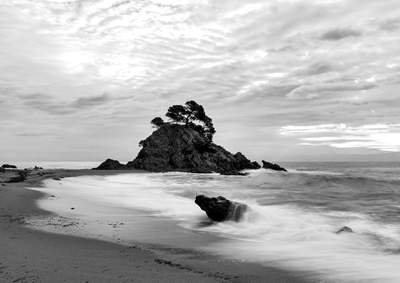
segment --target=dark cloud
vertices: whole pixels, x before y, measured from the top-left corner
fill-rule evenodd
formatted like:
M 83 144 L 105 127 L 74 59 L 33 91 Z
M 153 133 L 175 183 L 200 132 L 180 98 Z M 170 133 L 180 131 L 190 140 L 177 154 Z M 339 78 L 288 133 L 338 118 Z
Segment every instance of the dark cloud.
M 51 101 L 33 101 L 25 103 L 29 106 L 34 109 L 40 110 L 49 114 L 60 115 L 66 115 L 71 114 L 76 112 L 76 110 L 72 109 L 71 108 L 68 104 L 64 103 L 58 103 Z
M 15 133 L 15 136 L 36 137 L 49 136 L 53 136 L 56 134 L 52 134 L 36 131 L 23 131 Z
M 23 103 L 30 108 L 38 110 L 45 112 L 49 114 L 60 115 L 65 115 L 74 113 L 76 110 L 71 108 L 69 103 L 65 102 L 55 101 L 53 97 L 47 94 L 37 93 L 32 94 L 20 95 L 17 97 L 25 102 Z
M 300 71 L 300 74 L 305 75 L 315 75 L 330 72 L 344 70 L 343 66 L 335 62 L 331 62 L 326 60 L 322 61 L 316 61 L 312 63 L 304 69 Z
M 286 45 L 276 48 L 267 49 L 266 52 L 279 53 L 285 52 L 288 51 L 292 51 L 296 50 L 291 46 L 289 45 Z
M 322 40 L 326 40 L 333 41 L 340 40 L 347 37 L 358 37 L 362 36 L 362 35 L 361 31 L 351 28 L 335 28 L 337 29 L 332 29 L 327 31 L 320 36 L 321 41 Z
M 397 18 L 392 18 L 383 20 L 378 23 L 379 28 L 386 31 L 395 31 L 400 29 L 400 17 L 395 17 Z
M 98 95 L 100 96 L 83 97 L 76 100 L 72 103 L 71 104 L 72 107 L 77 108 L 81 108 L 90 107 L 103 104 L 110 100 L 110 99 L 109 95 L 105 93 L 106 94 Z
M 40 93 L 35 93 L 33 94 L 29 94 L 19 95 L 18 97 L 23 100 L 32 101 L 39 100 L 37 101 L 49 100 L 53 98 L 49 95 Z
M 99 105 L 102 105 L 111 99 L 108 94 L 104 94 L 97 96 L 82 97 L 77 99 L 72 102 L 62 101 L 57 101 L 51 96 L 47 94 L 37 93 L 33 94 L 20 95 L 18 96 L 28 107 L 39 110 L 43 111 L 49 114 L 61 115 L 65 115 L 75 113 L 83 108 L 91 107 Z M 121 98 L 125 100 L 125 97 Z

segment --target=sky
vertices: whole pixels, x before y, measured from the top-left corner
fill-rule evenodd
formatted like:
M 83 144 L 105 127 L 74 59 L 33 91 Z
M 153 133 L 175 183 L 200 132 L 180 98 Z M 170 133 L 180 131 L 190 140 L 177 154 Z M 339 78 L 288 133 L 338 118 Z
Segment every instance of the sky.
M 397 0 L 374 1 L 369 0 L 95 0 L 9 0 L 0 2 L 0 161 L 102 161 L 109 158 L 125 161 L 133 160 L 141 148 L 137 144 L 155 131 L 149 122 L 155 117 L 165 118 L 168 107 L 193 100 L 202 105 L 217 129 L 213 141 L 233 153 L 240 151 L 252 160 L 276 162 L 291 161 L 400 161 L 400 6 Z

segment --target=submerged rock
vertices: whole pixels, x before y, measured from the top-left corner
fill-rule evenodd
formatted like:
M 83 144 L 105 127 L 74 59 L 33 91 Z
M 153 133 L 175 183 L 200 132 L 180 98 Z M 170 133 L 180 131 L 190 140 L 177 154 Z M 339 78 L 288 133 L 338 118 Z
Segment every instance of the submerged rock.
M 286 169 L 282 167 L 277 164 L 275 164 L 262 160 L 263 166 L 262 168 L 266 169 L 270 169 L 278 171 L 283 171 L 287 172 L 287 170 Z
M 353 231 L 350 227 L 344 226 L 335 233 L 338 234 L 345 232 L 348 233 L 353 233 Z
M 234 202 L 227 199 L 221 196 L 209 198 L 208 196 L 201 195 L 196 196 L 195 202 L 202 210 L 206 212 L 207 216 L 211 219 L 215 221 L 224 221 L 228 220 L 239 221 L 242 217 L 245 212 L 249 210 L 249 207 L 245 204 Z
M 161 172 L 176 171 L 198 173 L 207 173 L 216 172 L 228 175 L 239 175 L 239 171 L 246 169 L 259 169 L 260 165 L 247 159 L 242 153 L 232 154 L 222 147 L 211 142 L 203 135 L 192 128 L 184 125 L 176 124 L 164 124 L 141 143 L 143 147 L 134 160 L 127 163 L 127 167 L 135 169 L 141 169 L 156 172 Z

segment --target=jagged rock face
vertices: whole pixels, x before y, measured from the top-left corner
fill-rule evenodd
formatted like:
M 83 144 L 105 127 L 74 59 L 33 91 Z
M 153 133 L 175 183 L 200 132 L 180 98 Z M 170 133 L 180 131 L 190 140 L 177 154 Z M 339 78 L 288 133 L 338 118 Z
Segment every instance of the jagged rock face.
M 120 163 L 119 161 L 111 159 L 108 159 L 102 163 L 96 168 L 93 169 L 102 170 L 119 170 L 130 169 L 125 165 Z
M 128 167 L 156 172 L 178 171 L 198 173 L 204 173 L 217 172 L 232 175 L 237 174 L 239 170 L 250 169 L 255 169 L 256 165 L 243 156 L 241 153 L 236 157 L 222 147 L 210 142 L 202 135 L 190 128 L 183 125 L 174 124 L 170 125 L 165 125 L 155 131 L 144 141 L 142 150 L 139 153 L 135 160 L 127 163 Z
M 287 172 L 287 170 L 286 169 L 282 167 L 277 164 L 275 164 L 262 160 L 264 170 L 265 169 L 270 169 L 278 171 L 283 171 Z
M 207 216 L 211 219 L 215 221 L 224 221 L 228 220 L 239 221 L 242 217 L 245 212 L 250 208 L 245 204 L 239 203 L 231 201 L 221 196 L 209 198 L 209 197 L 202 195 L 197 195 L 195 201 L 195 202 L 202 210 L 206 212 Z

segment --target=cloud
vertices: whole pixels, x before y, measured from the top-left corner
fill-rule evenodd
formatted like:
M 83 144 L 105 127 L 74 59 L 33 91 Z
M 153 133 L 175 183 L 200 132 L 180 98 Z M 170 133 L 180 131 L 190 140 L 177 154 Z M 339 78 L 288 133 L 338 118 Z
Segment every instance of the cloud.
M 345 124 L 321 124 L 323 125 L 299 126 L 285 126 L 280 129 L 281 134 L 293 134 L 298 133 L 302 134 L 315 133 L 332 132 L 355 133 L 382 133 L 382 132 L 386 133 L 392 131 L 400 131 L 400 124 L 372 124 L 357 126 L 352 126 Z
M 108 94 L 104 93 L 104 94 L 97 96 L 86 97 L 82 97 L 71 103 L 71 106 L 75 108 L 81 108 L 90 107 L 98 105 L 101 105 L 109 101 L 111 98 Z
M 326 60 L 319 60 L 321 61 L 317 61 L 313 62 L 304 69 L 301 69 L 298 73 L 305 76 L 310 75 L 316 75 L 331 72 L 341 71 L 345 69 L 344 68 L 341 64 L 334 62 L 333 62 Z
M 46 133 L 41 131 L 37 131 L 27 130 L 25 131 L 23 131 L 15 133 L 15 136 L 30 137 L 42 137 L 51 136 L 55 136 L 55 134 L 53 133 Z
M 299 145 L 308 146 L 328 146 L 336 148 L 358 148 L 375 149 L 387 152 L 400 152 L 400 124 L 377 124 L 356 126 L 352 126 L 344 124 L 328 124 L 324 125 L 304 126 L 285 126 L 280 129 L 280 133 L 284 135 L 296 134 L 297 135 L 315 135 L 310 137 L 300 137 L 300 139 L 306 141 L 305 143 L 299 143 Z
M 324 132 L 341 131 L 347 128 L 347 124 L 321 124 L 323 125 L 302 126 L 285 126 L 280 129 L 280 133 L 283 134 L 305 133 L 319 133 Z
M 47 94 L 37 93 L 32 94 L 18 95 L 19 99 L 23 100 L 23 102 L 28 108 L 33 109 L 39 110 L 49 114 L 58 115 L 67 115 L 76 112 L 76 110 L 70 107 L 70 103 L 63 101 L 56 100 L 53 96 Z
M 321 41 L 322 40 L 335 41 L 340 40 L 347 37 L 358 37 L 362 36 L 362 35 L 361 31 L 351 28 L 336 28 L 327 31 L 320 36 Z
M 380 29 L 387 31 L 396 31 L 400 29 L 400 17 L 393 17 L 395 18 L 390 18 L 378 21 L 378 25 Z
M 203 105 L 216 124 L 218 135 L 225 136 L 221 143 L 229 148 L 234 139 L 227 132 L 232 133 L 241 128 L 240 136 L 251 145 L 257 140 L 267 140 L 277 134 L 276 129 L 283 125 L 320 125 L 334 122 L 336 126 L 351 121 L 363 121 L 367 124 L 399 121 L 399 77 L 400 55 L 398 45 L 400 33 L 390 32 L 397 30 L 400 7 L 396 1 L 334 1 L 250 0 L 192 1 L 188 0 L 148 1 L 110 0 L 86 1 L 44 1 L 10 0 L 0 4 L 0 35 L 5 41 L 0 47 L 0 120 L 21 122 L 19 130 L 34 129 L 37 124 L 51 125 L 56 129 L 72 129 L 82 137 L 81 142 L 92 146 L 94 135 L 98 141 L 110 135 L 107 127 L 93 127 L 96 123 L 110 126 L 121 141 L 146 137 L 151 129 L 146 127 L 151 119 L 164 113 L 168 106 L 194 100 Z M 17 143 L 10 142 L 2 147 L 18 153 Z M 62 140 L 72 151 L 76 138 L 71 134 L 71 141 Z M 133 132 L 122 130 L 128 123 L 133 124 L 134 137 L 130 136 Z M 287 139 L 280 146 L 291 146 L 292 139 Z M 0 141 L 11 141 L 0 131 Z M 82 133 L 97 132 L 83 138 Z M 77 156 L 82 159 L 78 147 Z M 82 123 L 74 123 L 78 118 Z M 261 133 L 260 129 L 270 129 Z
M 318 98 L 322 94 L 332 93 L 339 92 L 354 91 L 367 90 L 378 87 L 377 85 L 372 83 L 358 83 L 360 84 L 354 83 L 343 82 L 341 83 L 327 83 L 311 85 L 302 85 L 292 91 L 286 95 L 287 98 L 295 100 L 307 99 Z

